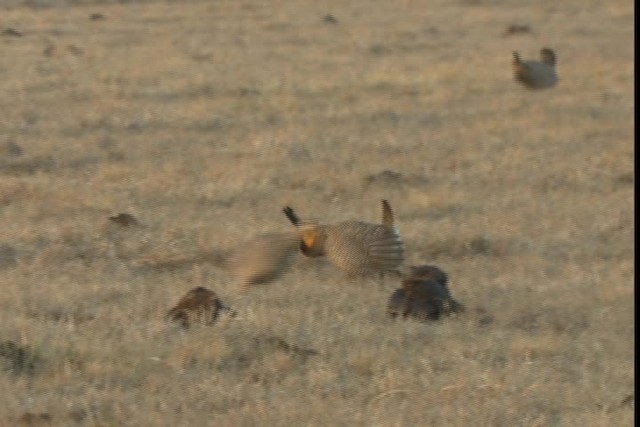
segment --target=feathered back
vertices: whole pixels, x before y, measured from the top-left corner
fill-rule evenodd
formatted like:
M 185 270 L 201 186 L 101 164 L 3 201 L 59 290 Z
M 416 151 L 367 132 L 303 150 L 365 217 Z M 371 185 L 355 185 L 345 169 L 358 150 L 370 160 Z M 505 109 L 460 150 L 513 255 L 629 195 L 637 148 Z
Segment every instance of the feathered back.
M 394 291 L 390 297 L 387 307 L 388 314 L 393 317 L 400 315 L 404 317 L 411 317 L 423 321 L 439 319 L 443 315 L 448 315 L 465 311 L 465 306 L 452 298 L 447 286 L 448 278 L 446 273 L 435 266 L 428 265 L 410 266 L 410 273 L 402 280 L 402 288 Z
M 300 232 L 300 249 L 306 256 L 313 257 L 325 256 L 334 264 L 350 275 L 361 275 L 373 272 L 399 271 L 404 259 L 404 248 L 403 243 L 396 229 L 393 211 L 387 200 L 382 200 L 382 224 L 376 224 L 359 221 L 346 221 L 329 225 L 321 225 L 301 220 L 291 207 L 285 207 L 283 211 L 291 223 L 295 225 Z
M 178 302 L 175 306 L 168 311 L 166 315 L 166 319 L 177 323 L 186 328 L 190 327 L 193 323 L 199 323 L 207 325 L 211 324 L 218 318 L 221 311 L 228 311 L 232 316 L 236 315 L 234 311 L 223 303 L 218 297 L 215 292 L 203 287 L 196 287 L 187 292 Z

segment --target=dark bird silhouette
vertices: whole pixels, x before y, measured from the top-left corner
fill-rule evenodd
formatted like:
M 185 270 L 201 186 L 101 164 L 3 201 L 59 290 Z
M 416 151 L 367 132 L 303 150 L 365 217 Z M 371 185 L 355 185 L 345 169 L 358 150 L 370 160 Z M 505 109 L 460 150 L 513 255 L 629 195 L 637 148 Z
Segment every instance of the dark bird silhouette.
M 404 318 L 408 317 L 424 321 L 437 320 L 443 316 L 463 312 L 466 308 L 451 297 L 448 287 L 448 277 L 445 272 L 434 266 L 426 265 L 410 267 L 410 273 L 402 280 L 402 288 L 395 290 L 390 297 L 387 307 L 387 311 L 390 316 L 395 317 L 399 315 Z
M 541 51 L 541 61 L 531 60 L 522 61 L 517 51 L 513 53 L 513 63 L 512 63 L 515 80 L 530 89 L 536 90 L 541 89 L 552 88 L 557 84 L 558 80 L 555 67 L 556 65 L 556 56 L 553 50 L 548 48 L 543 48 Z
M 109 217 L 110 221 L 123 227 L 129 227 L 134 226 L 139 224 L 138 220 L 132 215 L 127 213 L 120 213 L 117 215 Z

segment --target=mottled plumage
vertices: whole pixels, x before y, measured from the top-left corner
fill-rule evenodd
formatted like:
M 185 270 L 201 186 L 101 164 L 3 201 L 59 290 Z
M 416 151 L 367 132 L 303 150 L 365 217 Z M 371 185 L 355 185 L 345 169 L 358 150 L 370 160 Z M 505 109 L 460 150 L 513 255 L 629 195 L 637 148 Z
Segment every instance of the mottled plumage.
M 179 323 L 182 327 L 187 328 L 196 323 L 207 325 L 213 324 L 222 311 L 228 311 L 231 315 L 235 315 L 234 311 L 224 304 L 222 302 L 213 291 L 203 287 L 196 287 L 185 294 L 172 309 L 169 310 L 166 316 L 167 320 Z
M 404 318 L 409 317 L 423 321 L 439 319 L 441 316 L 464 311 L 464 306 L 452 298 L 449 292 L 447 274 L 435 266 L 424 265 L 422 266 L 412 266 L 410 274 L 403 279 L 402 288 L 394 291 L 389 300 L 387 308 L 388 314 L 393 317 L 400 315 Z
M 301 233 L 300 249 L 306 255 L 312 257 L 325 256 L 334 264 L 351 276 L 360 276 L 376 272 L 399 271 L 404 259 L 404 246 L 402 240 L 394 226 L 394 218 L 392 210 L 388 202 L 383 199 L 382 204 L 382 224 L 375 224 L 358 221 L 347 221 L 329 225 L 304 224 L 291 208 L 287 207 L 283 210 L 291 222 L 298 227 Z
M 522 61 L 517 51 L 513 53 L 513 68 L 515 80 L 519 82 L 529 89 L 542 89 L 554 87 L 557 83 L 558 79 L 555 68 L 556 62 L 556 56 L 553 50 L 544 47 L 541 51 L 541 61 L 531 60 Z

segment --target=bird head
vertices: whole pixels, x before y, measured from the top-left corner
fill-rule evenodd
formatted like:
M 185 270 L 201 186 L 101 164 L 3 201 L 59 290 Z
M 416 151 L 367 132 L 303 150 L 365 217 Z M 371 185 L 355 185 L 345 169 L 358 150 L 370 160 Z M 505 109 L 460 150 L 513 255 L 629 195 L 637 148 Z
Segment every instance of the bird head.
M 324 255 L 324 234 L 319 226 L 304 226 L 301 231 L 300 249 L 303 254 L 309 257 L 318 257 Z

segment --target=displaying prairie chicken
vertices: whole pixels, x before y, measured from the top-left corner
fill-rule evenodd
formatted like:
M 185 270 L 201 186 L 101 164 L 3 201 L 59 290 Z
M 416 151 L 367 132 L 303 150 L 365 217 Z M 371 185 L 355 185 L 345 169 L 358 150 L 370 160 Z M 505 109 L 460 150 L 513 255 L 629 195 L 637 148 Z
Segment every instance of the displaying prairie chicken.
M 313 257 L 325 256 L 335 265 L 352 277 L 366 275 L 370 273 L 383 273 L 388 271 L 399 272 L 404 260 L 404 246 L 402 240 L 394 226 L 394 216 L 390 205 L 386 200 L 382 200 L 382 224 L 375 224 L 352 220 L 330 225 L 322 225 L 306 223 L 299 218 L 292 208 L 286 206 L 283 210 L 288 219 L 300 230 L 300 249 L 306 256 Z
M 390 297 L 387 308 L 388 314 L 393 317 L 400 315 L 404 318 L 409 317 L 423 321 L 436 320 L 443 316 L 461 312 L 465 310 L 464 306 L 451 297 L 448 287 L 448 278 L 445 272 L 434 266 L 424 265 L 420 266 L 411 266 L 411 271 L 403 280 L 401 289 L 395 290 Z
M 517 51 L 513 53 L 513 68 L 515 80 L 519 82 L 529 89 L 541 89 L 552 88 L 557 84 L 558 80 L 555 68 L 556 64 L 556 56 L 553 50 L 548 48 L 543 48 L 541 51 L 541 61 L 531 60 L 522 61 Z
M 229 266 L 242 287 L 268 283 L 278 278 L 287 271 L 295 259 L 300 243 L 300 232 L 284 232 L 282 233 L 270 233 L 260 234 L 253 238 L 238 245 L 229 260 Z
M 222 311 L 228 311 L 233 317 L 236 313 L 221 301 L 213 291 L 203 287 L 196 287 L 187 292 L 178 302 L 175 306 L 168 311 L 165 319 L 179 323 L 182 327 L 187 328 L 196 323 L 207 325 L 214 323 Z

